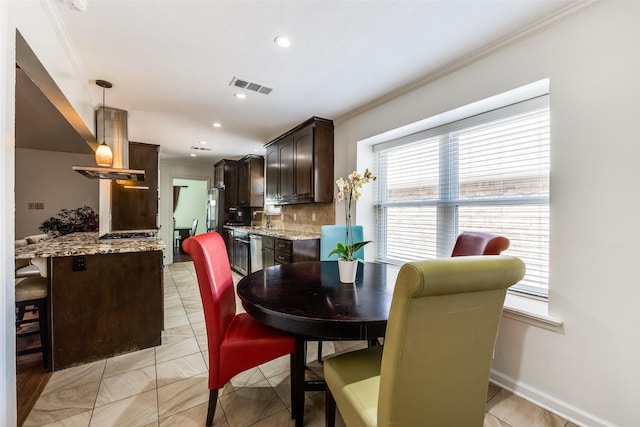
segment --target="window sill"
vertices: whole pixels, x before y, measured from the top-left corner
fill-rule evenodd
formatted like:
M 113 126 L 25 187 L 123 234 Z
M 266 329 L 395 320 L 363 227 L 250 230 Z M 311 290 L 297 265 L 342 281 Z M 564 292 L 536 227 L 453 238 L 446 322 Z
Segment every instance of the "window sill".
M 503 317 L 523 322 L 535 326 L 556 332 L 560 331 L 562 327 L 562 320 L 549 316 L 548 311 L 548 302 L 508 292 L 505 301 L 503 311 Z

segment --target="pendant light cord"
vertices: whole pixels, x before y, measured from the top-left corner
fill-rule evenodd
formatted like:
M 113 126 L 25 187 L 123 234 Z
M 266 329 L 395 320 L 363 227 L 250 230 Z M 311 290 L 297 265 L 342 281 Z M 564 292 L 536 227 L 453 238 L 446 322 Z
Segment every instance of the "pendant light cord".
M 103 115 L 102 113 L 103 119 L 103 143 L 107 144 L 106 143 L 106 138 L 105 112 L 105 86 L 103 86 L 103 107 L 102 105 L 103 111 Z

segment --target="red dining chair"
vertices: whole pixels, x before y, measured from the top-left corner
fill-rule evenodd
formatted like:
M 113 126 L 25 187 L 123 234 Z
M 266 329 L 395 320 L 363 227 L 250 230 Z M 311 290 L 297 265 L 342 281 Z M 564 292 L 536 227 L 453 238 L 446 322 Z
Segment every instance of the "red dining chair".
M 477 232 L 465 231 L 459 235 L 457 239 L 451 255 L 452 257 L 463 256 L 486 255 L 500 255 L 502 251 L 507 250 L 511 241 L 505 237 L 483 232 Z
M 216 407 L 218 392 L 230 379 L 239 373 L 287 354 L 291 355 L 291 365 L 292 385 L 294 384 L 295 340 L 294 336 L 264 325 L 245 313 L 236 314 L 236 297 L 232 275 L 224 241 L 218 233 L 211 232 L 186 239 L 183 244 L 184 249 L 192 258 L 196 272 L 204 310 L 209 356 L 209 384 L 210 394 L 206 425 L 212 425 Z

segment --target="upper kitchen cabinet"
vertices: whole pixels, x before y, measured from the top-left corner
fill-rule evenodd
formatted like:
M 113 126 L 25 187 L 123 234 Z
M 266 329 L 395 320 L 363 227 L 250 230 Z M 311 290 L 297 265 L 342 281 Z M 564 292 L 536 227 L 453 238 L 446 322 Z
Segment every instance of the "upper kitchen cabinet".
M 126 181 L 124 185 L 112 180 L 111 187 L 111 230 L 130 230 L 157 229 L 158 201 L 158 158 L 159 146 L 155 145 L 135 142 L 129 142 L 129 168 L 145 170 L 145 181 Z
M 238 161 L 238 207 L 263 207 L 264 203 L 264 160 L 262 156 L 252 155 L 248 155 Z
M 224 189 L 224 203 L 225 207 L 238 207 L 238 161 L 233 160 L 223 159 L 214 165 L 214 187 Z
M 267 203 L 280 204 L 312 203 L 313 202 L 324 203 L 333 201 L 334 162 L 334 147 L 333 122 L 323 118 L 313 117 L 265 145 L 266 149 L 266 190 L 265 195 Z
M 254 155 L 248 155 L 237 161 L 233 160 L 223 159 L 214 165 L 214 186 L 218 188 L 224 188 L 225 207 L 263 207 L 264 203 L 264 160 L 262 156 Z

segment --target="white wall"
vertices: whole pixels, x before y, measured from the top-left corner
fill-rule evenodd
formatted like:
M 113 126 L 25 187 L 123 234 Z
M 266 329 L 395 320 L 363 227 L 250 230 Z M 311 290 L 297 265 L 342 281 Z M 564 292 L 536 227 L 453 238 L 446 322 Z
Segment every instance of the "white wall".
M 89 89 L 89 79 L 80 72 L 72 57 L 65 47 L 53 24 L 54 16 L 48 11 L 56 6 L 50 1 L 0 1 L 0 135 L 2 135 L 3 147 L 0 159 L 2 166 L 2 192 L 0 196 L 0 219 L 3 238 L 0 251 L 0 270 L 2 274 L 0 301 L 0 389 L 0 425 L 11 427 L 16 425 L 15 369 L 14 291 L 13 266 L 14 252 L 13 243 L 14 237 L 14 205 L 15 119 L 15 34 L 18 29 L 28 44 L 90 130 L 93 126 L 93 108 Z
M 548 77 L 550 82 L 552 157 L 551 182 L 551 259 L 549 313 L 565 322 L 559 334 L 505 317 L 502 321 L 491 378 L 521 394 L 583 425 L 638 425 L 640 386 L 640 343 L 638 302 L 640 298 L 636 265 L 640 257 L 638 215 L 640 211 L 640 100 L 640 56 L 638 52 L 640 36 L 640 2 L 609 1 L 599 5 L 519 43 L 499 51 L 402 96 L 336 125 L 336 176 L 343 175 L 356 166 L 355 153 L 357 141 Z M 358 168 L 367 166 L 358 159 Z
M 0 151 L 0 171 L 2 171 L 2 182 L 0 186 L 0 234 L 5 237 L 0 244 L 0 289 L 0 415 L 0 425 L 11 427 L 16 426 L 16 390 L 15 347 L 14 306 L 13 249 L 12 240 L 14 240 L 13 183 L 14 168 L 13 161 L 14 133 L 13 129 L 14 117 L 15 61 L 11 66 L 6 57 L 16 57 L 12 51 L 12 40 L 8 16 L 8 4 L 0 1 L 0 132 L 4 147 Z
M 28 235 L 41 233 L 38 228 L 47 218 L 57 215 L 63 209 L 76 209 L 86 205 L 92 207 L 97 213 L 99 209 L 99 181 L 87 178 L 72 170 L 71 165 L 93 165 L 95 161 L 92 155 L 79 154 L 27 149 L 16 149 L 15 164 L 15 210 L 16 214 L 15 227 L 15 235 L 21 238 Z M 28 209 L 28 202 L 43 202 L 45 208 L 41 210 Z
M 169 264 L 173 262 L 172 246 L 173 238 L 173 186 L 174 180 L 184 179 L 191 180 L 207 180 L 206 188 L 212 188 L 214 167 L 205 163 L 168 161 L 166 160 L 160 160 L 159 184 L 160 192 L 159 211 L 160 227 L 160 236 L 167 246 L 164 252 L 164 263 Z M 200 230 L 200 223 L 198 227 Z

